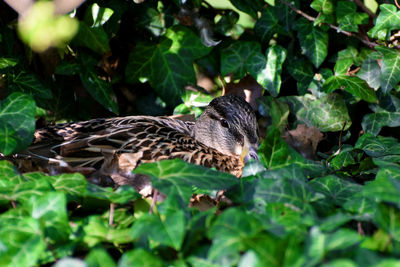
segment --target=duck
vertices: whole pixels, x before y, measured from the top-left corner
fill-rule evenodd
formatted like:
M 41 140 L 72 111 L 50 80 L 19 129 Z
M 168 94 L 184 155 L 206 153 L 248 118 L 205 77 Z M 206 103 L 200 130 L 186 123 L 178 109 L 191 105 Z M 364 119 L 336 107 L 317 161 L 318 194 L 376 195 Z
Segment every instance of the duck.
M 53 174 L 68 172 L 79 172 L 83 174 L 92 182 L 99 184 L 132 184 L 137 191 L 148 191 L 149 179 L 145 175 L 132 174 L 132 170 L 141 164 L 163 160 L 179 158 L 187 162 L 219 170 L 240 177 L 245 163 L 250 159 L 258 160 L 257 150 L 259 143 L 258 127 L 255 113 L 251 106 L 241 97 L 234 95 L 225 95 L 213 99 L 196 121 L 184 121 L 167 117 L 139 116 L 132 116 L 108 118 L 98 118 L 80 122 L 65 123 L 52 125 L 36 130 L 33 143 L 18 156 L 28 157 L 38 163 L 44 171 Z

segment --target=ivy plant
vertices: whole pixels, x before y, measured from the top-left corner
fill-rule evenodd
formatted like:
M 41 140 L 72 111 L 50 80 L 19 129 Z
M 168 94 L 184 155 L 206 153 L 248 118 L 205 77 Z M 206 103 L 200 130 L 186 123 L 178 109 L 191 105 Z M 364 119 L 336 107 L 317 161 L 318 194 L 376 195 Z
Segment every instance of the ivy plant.
M 0 266 L 74 265 L 80 266 L 398 266 L 400 256 L 400 48 L 399 44 L 400 8 L 396 2 L 375 0 L 363 1 L 315 0 L 311 1 L 279 0 L 211 0 L 175 1 L 159 0 L 129 1 L 124 0 L 40 1 L 24 7 L 8 0 L 0 2 L 0 159 Z M 260 160 L 247 162 L 241 178 L 178 160 L 170 160 L 139 165 L 133 172 L 148 175 L 154 187 L 167 198 L 156 205 L 143 198 L 129 185 L 114 189 L 91 184 L 80 173 L 51 175 L 40 172 L 22 173 L 8 159 L 31 144 L 35 128 L 51 123 L 140 114 L 152 115 L 191 114 L 197 116 L 213 97 L 234 91 L 235 86 L 256 96 L 259 87 L 262 95 L 252 102 L 259 119 L 261 142 L 258 152 Z M 208 200 L 206 209 L 190 202 L 192 195 Z M 306 148 L 298 144 L 302 138 L 306 140 Z

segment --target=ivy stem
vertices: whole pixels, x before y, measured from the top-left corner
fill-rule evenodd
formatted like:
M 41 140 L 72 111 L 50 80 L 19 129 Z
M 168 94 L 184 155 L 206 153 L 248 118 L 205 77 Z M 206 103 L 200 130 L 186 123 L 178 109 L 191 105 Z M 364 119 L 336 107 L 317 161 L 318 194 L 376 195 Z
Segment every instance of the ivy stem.
M 365 235 L 365 233 L 362 227 L 362 226 L 361 222 L 357 222 L 357 226 L 358 234 L 361 235 Z
M 109 222 L 110 227 L 113 223 L 114 215 L 115 206 L 114 203 L 110 203 L 110 207 Z
M 153 196 L 149 212 L 149 214 L 153 214 L 153 210 L 156 204 L 157 199 L 158 195 L 158 190 L 156 189 L 154 189 L 153 194 Z
M 368 7 L 367 8 L 361 0 L 354 0 L 354 1 L 356 4 L 358 6 L 373 19 L 377 17 L 377 15 L 371 11 Z M 397 3 L 397 0 L 394 1 Z
M 353 33 L 339 29 L 340 28 L 336 26 L 328 23 L 323 23 L 329 26 L 332 29 L 336 30 L 336 31 L 345 35 L 349 37 L 354 37 L 358 39 L 363 43 L 371 48 L 378 46 L 378 44 L 371 42 L 366 39 L 359 36 Z M 293 11 L 302 16 L 308 20 L 313 22 L 317 19 L 314 17 L 313 17 L 298 9 L 293 5 L 290 3 L 284 0 L 280 0 L 282 3 L 292 9 Z

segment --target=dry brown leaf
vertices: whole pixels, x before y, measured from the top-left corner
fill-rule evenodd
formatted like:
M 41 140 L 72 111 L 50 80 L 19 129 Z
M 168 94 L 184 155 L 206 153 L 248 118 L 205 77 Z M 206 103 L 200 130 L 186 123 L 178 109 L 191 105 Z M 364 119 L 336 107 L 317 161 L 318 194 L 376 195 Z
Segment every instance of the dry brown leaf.
M 258 110 L 257 109 L 256 99 L 262 95 L 263 88 L 260 86 L 254 78 L 248 75 L 242 79 L 239 83 L 233 83 L 233 82 L 226 84 L 225 89 L 224 87 L 223 95 L 232 94 L 238 95 L 239 96 L 243 98 L 252 106 L 254 110 Z
M 297 151 L 304 157 L 310 159 L 314 159 L 318 143 L 323 139 L 323 135 L 317 128 L 313 127 L 309 127 L 304 124 L 299 124 L 295 130 L 291 130 L 284 133 L 283 137 L 287 143 Z

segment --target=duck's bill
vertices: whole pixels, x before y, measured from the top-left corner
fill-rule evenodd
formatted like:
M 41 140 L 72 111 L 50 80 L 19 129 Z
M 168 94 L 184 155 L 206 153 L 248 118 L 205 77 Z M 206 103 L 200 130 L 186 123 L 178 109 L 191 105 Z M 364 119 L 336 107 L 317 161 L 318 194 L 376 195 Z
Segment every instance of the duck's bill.
M 251 159 L 257 160 L 258 162 L 259 158 L 257 152 L 257 147 L 252 146 L 246 147 L 248 146 L 245 146 L 242 151 L 241 158 L 241 160 L 245 163 Z

